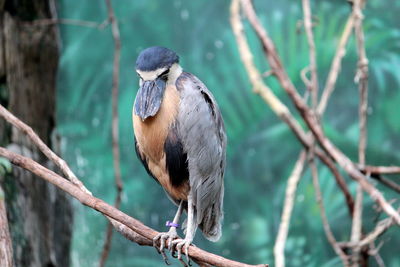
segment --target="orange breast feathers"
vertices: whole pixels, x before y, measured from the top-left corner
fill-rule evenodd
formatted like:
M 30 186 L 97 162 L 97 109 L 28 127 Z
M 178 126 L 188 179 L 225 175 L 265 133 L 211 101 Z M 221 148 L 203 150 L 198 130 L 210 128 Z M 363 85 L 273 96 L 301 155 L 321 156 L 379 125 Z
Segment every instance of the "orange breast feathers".
M 174 198 L 178 200 L 182 199 L 187 201 L 188 184 L 186 183 L 178 187 L 172 186 L 166 166 L 166 158 L 164 150 L 164 146 L 168 133 L 171 124 L 174 122 L 178 112 L 180 100 L 179 93 L 174 86 L 168 85 L 165 90 L 164 95 L 160 109 L 155 116 L 148 118 L 144 121 L 138 116 L 133 113 L 133 120 L 134 132 L 140 154 L 146 159 L 149 169 L 153 175 L 170 195 Z

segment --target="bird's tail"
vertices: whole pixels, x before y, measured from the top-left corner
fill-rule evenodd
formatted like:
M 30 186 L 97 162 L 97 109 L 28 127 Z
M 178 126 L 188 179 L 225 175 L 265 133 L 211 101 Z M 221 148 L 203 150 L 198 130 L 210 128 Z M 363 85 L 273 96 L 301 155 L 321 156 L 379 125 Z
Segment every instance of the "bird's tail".
M 208 209 L 204 210 L 203 217 L 200 224 L 199 223 L 199 228 L 201 229 L 204 236 L 209 240 L 213 242 L 215 242 L 219 240 L 222 234 L 223 209 L 223 189 L 222 192 L 219 197 L 220 197 L 219 201 L 218 201 L 209 207 Z
M 199 227 L 202 231 L 204 237 L 213 242 L 215 242 L 219 240 L 221 236 L 222 232 L 222 224 L 223 216 L 222 212 L 216 213 L 213 207 L 212 207 L 205 211 L 203 219 Z

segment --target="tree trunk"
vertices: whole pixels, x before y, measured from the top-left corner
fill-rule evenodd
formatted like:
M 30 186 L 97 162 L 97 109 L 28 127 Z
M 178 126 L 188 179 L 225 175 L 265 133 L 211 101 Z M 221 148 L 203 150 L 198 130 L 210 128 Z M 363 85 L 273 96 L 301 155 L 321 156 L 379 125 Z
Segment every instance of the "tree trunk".
M 32 25 L 32 20 L 55 18 L 54 0 L 0 0 L 0 75 L 1 103 L 7 107 L 12 113 L 31 126 L 44 142 L 57 152 L 57 145 L 53 133 L 55 126 L 55 92 L 59 50 L 58 29 L 56 25 L 36 26 Z M 19 168 L 13 167 L 11 173 L 5 174 L 0 181 L 5 192 L 7 215 L 13 247 L 14 266 L 69 266 L 69 255 L 72 226 L 72 209 L 69 198 L 62 192 L 46 182 Z M 13 150 L 30 157 L 43 165 L 49 166 L 48 161 L 23 134 L 5 124 L 3 119 L 0 123 L 0 142 L 2 146 L 7 146 Z M 4 266 L 1 259 L 0 266 Z

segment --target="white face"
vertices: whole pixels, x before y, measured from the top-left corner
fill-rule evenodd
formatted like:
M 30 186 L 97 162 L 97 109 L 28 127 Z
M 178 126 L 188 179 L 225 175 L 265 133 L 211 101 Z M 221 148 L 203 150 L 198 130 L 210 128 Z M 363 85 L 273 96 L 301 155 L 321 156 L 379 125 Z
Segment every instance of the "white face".
M 160 74 L 167 70 L 167 68 L 165 67 L 163 68 L 161 68 L 154 71 L 144 71 L 136 70 L 138 74 L 143 81 L 155 80 Z
M 140 77 L 140 86 L 142 85 L 143 81 L 148 81 L 158 79 L 159 75 L 166 71 L 168 69 L 165 67 L 152 71 L 144 71 L 136 70 L 138 74 Z M 167 84 L 170 84 L 175 83 L 176 80 L 182 72 L 182 69 L 178 63 L 175 63 L 170 67 L 169 72 L 167 75 L 168 77 Z

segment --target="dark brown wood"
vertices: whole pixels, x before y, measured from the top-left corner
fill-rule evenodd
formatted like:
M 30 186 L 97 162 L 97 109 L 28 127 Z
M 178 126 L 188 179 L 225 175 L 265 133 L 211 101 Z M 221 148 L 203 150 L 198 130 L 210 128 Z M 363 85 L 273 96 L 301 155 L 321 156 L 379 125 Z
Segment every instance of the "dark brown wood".
M 7 216 L 5 203 L 4 192 L 0 185 L 0 266 L 7 267 L 13 267 L 13 255 L 11 238 L 10 236 Z
M 57 145 L 52 143 L 52 133 L 55 127 L 55 90 L 59 51 L 58 29 L 56 25 L 33 27 L 30 22 L 36 19 L 55 18 L 53 0 L 42 0 L 38 1 L 24 0 L 7 0 L 1 1 L 0 10 L 1 25 L 0 36 L 0 83 L 3 91 L 1 95 L 1 103 L 7 105 L 9 110 L 28 123 L 46 144 L 53 148 Z M 18 168 L 13 168 L 12 173 L 7 175 L 3 181 L 9 226 L 13 245 L 15 266 L 69 266 L 69 255 L 72 226 L 72 210 L 69 198 L 65 193 L 52 187 L 29 172 Z M 5 126 L 4 121 L 0 125 L 1 143 L 16 151 L 31 157 L 50 168 L 54 168 L 23 133 Z

